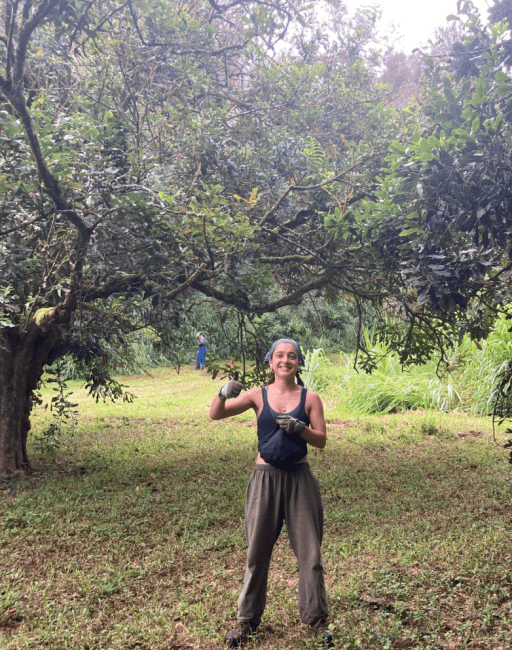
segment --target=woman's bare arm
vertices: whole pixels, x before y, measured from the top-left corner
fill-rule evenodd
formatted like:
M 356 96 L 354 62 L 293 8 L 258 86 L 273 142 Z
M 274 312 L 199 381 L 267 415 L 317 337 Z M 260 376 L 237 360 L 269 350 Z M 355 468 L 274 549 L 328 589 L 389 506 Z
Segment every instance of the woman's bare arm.
M 318 394 L 308 390 L 306 406 L 310 423 L 304 430 L 301 435 L 304 440 L 309 444 L 314 447 L 321 449 L 325 447 L 327 441 L 326 430 L 326 424 L 324 415 L 323 404 Z

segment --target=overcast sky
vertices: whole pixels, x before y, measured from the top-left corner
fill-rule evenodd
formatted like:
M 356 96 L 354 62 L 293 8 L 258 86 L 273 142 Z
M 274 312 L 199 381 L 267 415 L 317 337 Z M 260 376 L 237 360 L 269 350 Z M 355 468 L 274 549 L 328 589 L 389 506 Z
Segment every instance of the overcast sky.
M 409 53 L 416 47 L 427 42 L 432 37 L 437 26 L 446 23 L 446 17 L 450 14 L 456 14 L 457 0 L 344 0 L 350 11 L 358 7 L 372 5 L 380 5 L 383 11 L 382 24 L 383 28 L 391 23 L 395 23 L 399 28 L 395 31 L 397 39 L 401 36 L 402 40 L 396 44 L 402 46 L 397 48 Z M 486 22 L 487 19 L 487 7 L 493 4 L 492 0 L 473 0 Z

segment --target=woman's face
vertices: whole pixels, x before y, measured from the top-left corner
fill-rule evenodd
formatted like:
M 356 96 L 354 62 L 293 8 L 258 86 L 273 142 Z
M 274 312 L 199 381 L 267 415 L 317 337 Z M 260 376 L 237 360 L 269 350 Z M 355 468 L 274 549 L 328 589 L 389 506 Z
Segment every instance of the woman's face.
M 300 365 L 298 352 L 294 345 L 289 343 L 280 343 L 275 349 L 269 364 L 274 373 L 275 376 L 285 376 L 290 374 L 295 375 L 299 369 Z

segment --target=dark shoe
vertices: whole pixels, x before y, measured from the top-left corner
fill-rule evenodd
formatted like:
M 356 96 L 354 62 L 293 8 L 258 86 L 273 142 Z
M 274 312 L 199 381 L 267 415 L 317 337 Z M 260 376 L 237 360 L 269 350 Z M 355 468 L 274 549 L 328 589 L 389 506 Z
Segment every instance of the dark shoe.
M 254 633 L 258 627 L 256 623 L 250 622 L 241 622 L 239 621 L 231 631 L 225 636 L 225 643 L 231 647 L 237 647 L 243 644 L 248 636 Z
M 311 628 L 315 637 L 322 640 L 327 647 L 333 647 L 334 645 L 332 634 L 329 632 L 327 619 L 318 619 L 316 622 L 310 625 Z

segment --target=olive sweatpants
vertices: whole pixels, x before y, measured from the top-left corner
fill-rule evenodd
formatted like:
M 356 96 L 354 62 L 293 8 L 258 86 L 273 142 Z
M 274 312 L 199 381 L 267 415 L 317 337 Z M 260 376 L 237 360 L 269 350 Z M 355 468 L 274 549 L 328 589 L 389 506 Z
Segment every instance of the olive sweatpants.
M 318 483 L 307 463 L 300 463 L 291 471 L 285 471 L 269 465 L 256 465 L 249 481 L 246 492 L 245 521 L 245 533 L 248 546 L 248 557 L 243 590 L 238 601 L 238 621 L 251 621 L 259 625 L 265 607 L 269 566 L 273 547 L 279 536 L 284 522 L 291 545 L 298 562 L 299 572 L 299 612 L 303 623 L 311 624 L 320 618 L 327 618 L 328 611 L 320 549 L 323 535 L 323 507 Z

